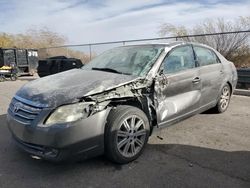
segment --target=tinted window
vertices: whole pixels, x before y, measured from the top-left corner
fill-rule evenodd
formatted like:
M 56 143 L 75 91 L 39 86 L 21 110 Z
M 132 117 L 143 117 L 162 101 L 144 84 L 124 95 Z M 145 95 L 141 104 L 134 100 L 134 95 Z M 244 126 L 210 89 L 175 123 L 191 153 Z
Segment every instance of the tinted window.
M 163 63 L 164 69 L 164 73 L 168 73 L 166 74 L 178 72 L 184 70 L 190 69 L 195 67 L 195 64 L 193 51 L 191 46 L 182 46 L 184 47 L 179 47 L 171 51 L 170 53 L 165 59 Z
M 219 63 L 219 61 L 216 55 L 211 50 L 201 47 L 199 47 L 195 46 L 194 49 L 197 57 L 198 63 L 199 61 L 200 66 L 205 66 L 207 65 Z

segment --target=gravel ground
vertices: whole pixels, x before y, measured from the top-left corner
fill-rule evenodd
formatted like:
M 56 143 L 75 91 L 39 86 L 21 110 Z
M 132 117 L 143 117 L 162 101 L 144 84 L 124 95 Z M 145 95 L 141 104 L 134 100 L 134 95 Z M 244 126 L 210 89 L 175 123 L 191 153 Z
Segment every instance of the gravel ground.
M 152 136 L 142 156 L 132 163 L 125 165 L 119 165 L 113 164 L 103 157 L 99 157 L 79 163 L 54 164 L 45 161 L 32 159 L 27 155 L 19 151 L 12 142 L 10 134 L 6 125 L 6 111 L 11 98 L 22 85 L 35 78 L 31 77 L 23 77 L 14 82 L 8 81 L 0 83 L 0 188 L 11 187 L 54 187 L 149 187 L 243 187 L 250 188 L 250 97 L 237 96 L 233 96 L 228 111 L 222 114 L 200 114 L 165 129 L 158 133 L 164 140 L 157 139 L 157 135 Z

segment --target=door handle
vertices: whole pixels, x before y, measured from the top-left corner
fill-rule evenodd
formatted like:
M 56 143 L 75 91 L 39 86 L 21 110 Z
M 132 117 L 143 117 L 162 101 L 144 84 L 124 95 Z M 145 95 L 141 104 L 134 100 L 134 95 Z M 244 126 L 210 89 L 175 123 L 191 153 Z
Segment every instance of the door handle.
M 198 77 L 195 77 L 192 81 L 192 83 L 198 83 L 202 80 Z

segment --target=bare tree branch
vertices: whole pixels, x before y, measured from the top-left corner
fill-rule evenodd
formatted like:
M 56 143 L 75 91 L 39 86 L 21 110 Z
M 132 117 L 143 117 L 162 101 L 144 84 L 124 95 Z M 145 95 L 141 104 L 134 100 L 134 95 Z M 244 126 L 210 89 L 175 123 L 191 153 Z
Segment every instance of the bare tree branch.
M 176 26 L 172 24 L 165 23 L 160 26 L 159 33 L 161 37 L 168 35 L 176 36 L 193 35 L 209 33 L 220 33 L 233 31 L 250 30 L 250 16 L 246 17 L 240 17 L 234 20 L 230 21 L 219 18 L 216 20 L 206 19 L 202 23 L 195 25 L 192 29 L 188 29 L 183 26 Z M 235 58 L 235 57 L 243 54 L 246 55 L 247 50 L 250 58 L 250 33 L 237 33 L 233 34 L 217 35 L 209 36 L 185 37 L 180 40 L 188 41 L 197 42 L 209 45 L 217 50 L 229 60 L 234 60 L 236 64 L 243 64 L 241 58 Z M 241 50 L 245 52 L 241 54 Z M 248 65 L 250 67 L 250 61 Z

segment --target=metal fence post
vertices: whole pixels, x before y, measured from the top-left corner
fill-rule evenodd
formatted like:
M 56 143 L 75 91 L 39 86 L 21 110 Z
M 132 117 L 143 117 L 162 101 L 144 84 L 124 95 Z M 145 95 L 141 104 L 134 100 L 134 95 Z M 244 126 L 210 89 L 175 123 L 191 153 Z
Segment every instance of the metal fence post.
M 91 44 L 89 44 L 89 55 L 90 61 L 92 57 L 92 53 Z

